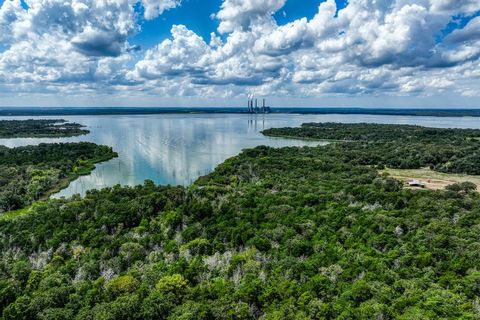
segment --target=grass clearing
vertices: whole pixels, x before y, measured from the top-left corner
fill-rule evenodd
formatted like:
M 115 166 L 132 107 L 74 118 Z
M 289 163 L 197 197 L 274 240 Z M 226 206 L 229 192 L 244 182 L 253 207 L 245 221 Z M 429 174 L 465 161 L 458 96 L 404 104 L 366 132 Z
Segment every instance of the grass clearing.
M 26 207 L 16 210 L 5 212 L 1 214 L 0 215 L 0 221 L 3 220 L 12 220 L 18 217 L 34 212 L 33 208 L 34 209 L 43 205 L 45 205 L 45 201 L 41 200 L 40 200 Z
M 418 180 L 426 185 L 426 189 L 435 190 L 443 189 L 447 186 L 452 184 L 466 182 L 471 182 L 477 185 L 478 190 L 480 191 L 480 176 L 460 174 L 453 174 L 437 172 L 432 170 L 428 168 L 423 168 L 421 169 L 388 169 L 382 170 L 379 172 L 388 174 L 392 177 L 401 181 L 407 182 L 411 180 Z
M 6 212 L 2 214 L 0 214 L 0 220 L 11 220 L 18 217 L 29 213 L 34 205 L 30 205 L 21 209 Z

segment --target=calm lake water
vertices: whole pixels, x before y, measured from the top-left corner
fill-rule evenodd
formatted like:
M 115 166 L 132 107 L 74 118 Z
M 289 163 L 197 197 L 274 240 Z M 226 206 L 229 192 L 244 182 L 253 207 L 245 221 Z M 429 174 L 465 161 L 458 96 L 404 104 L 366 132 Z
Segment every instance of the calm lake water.
M 42 138 L 0 139 L 0 144 L 12 147 L 43 143 L 87 141 L 110 146 L 119 153 L 119 157 L 98 165 L 90 175 L 79 178 L 53 197 L 70 196 L 77 193 L 83 195 L 88 190 L 118 185 L 141 185 L 146 178 L 159 184 L 188 185 L 192 183 L 200 176 L 207 174 L 228 158 L 238 154 L 243 149 L 263 145 L 275 147 L 292 146 L 318 146 L 319 142 L 264 137 L 259 131 L 273 127 L 298 126 L 306 122 L 323 122 L 413 124 L 444 128 L 480 128 L 480 118 L 450 118 L 370 115 L 305 115 L 283 114 L 255 115 L 227 114 L 170 114 L 171 115 L 120 116 L 116 115 L 102 116 L 39 117 L 43 119 L 61 118 L 83 124 L 91 131 L 90 135 L 68 138 Z M 24 119 L 33 117 L 8 117 L 8 119 Z

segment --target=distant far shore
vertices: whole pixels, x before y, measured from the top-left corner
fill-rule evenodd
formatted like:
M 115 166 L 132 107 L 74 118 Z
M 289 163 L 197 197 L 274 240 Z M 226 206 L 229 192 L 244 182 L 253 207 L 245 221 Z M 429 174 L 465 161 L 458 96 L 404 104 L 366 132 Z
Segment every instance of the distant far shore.
M 87 115 L 137 115 L 160 114 L 248 114 L 247 108 L 229 107 L 201 107 L 191 108 L 173 107 L 169 108 L 161 107 L 93 107 L 83 108 L 77 107 L 0 107 L 0 117 L 15 116 L 64 116 Z M 376 115 L 409 116 L 461 117 L 480 117 L 480 109 L 424 109 L 376 108 L 335 108 L 331 107 L 327 108 L 285 107 L 287 108 L 272 108 L 271 113 L 274 114 L 353 114 Z

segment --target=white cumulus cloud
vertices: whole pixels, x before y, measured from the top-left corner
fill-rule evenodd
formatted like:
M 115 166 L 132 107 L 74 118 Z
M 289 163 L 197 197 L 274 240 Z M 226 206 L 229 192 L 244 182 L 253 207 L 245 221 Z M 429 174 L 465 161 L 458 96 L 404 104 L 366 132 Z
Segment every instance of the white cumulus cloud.
M 140 31 L 139 13 L 134 10 L 135 4 L 143 6 L 143 19 L 154 19 L 165 11 L 181 5 L 181 0 L 118 0 L 100 1 L 78 0 L 26 0 L 27 10 L 19 0 L 6 0 L 0 8 L 0 41 L 5 44 L 0 54 L 0 89 L 49 92 L 82 90 L 118 93 L 129 90 L 155 96 L 218 96 L 241 97 L 248 93 L 302 98 L 383 96 L 400 97 L 433 96 L 446 93 L 464 97 L 473 97 L 479 92 L 480 26 L 480 3 L 476 0 L 350 0 L 346 8 L 339 10 L 334 0 L 319 1 L 317 13 L 311 19 L 304 17 L 279 26 L 274 15 L 285 6 L 287 0 L 224 0 L 214 17 L 220 25 L 207 42 L 186 25 L 173 25 L 169 38 L 140 53 L 129 42 L 130 37 Z M 458 19 L 465 19 L 466 25 L 458 24 Z

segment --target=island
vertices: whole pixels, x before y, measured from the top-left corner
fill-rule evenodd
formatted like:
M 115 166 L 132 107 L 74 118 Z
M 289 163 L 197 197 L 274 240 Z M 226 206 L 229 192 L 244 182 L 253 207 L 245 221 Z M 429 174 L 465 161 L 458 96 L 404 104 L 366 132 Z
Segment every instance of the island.
M 27 120 L 0 120 L 0 138 L 42 138 L 67 137 L 84 135 L 89 133 L 89 131 L 83 128 L 83 126 L 77 123 L 70 123 L 64 120 L 60 119 L 49 120 L 45 119 L 31 119 Z
M 199 179 L 190 187 L 157 186 L 150 180 L 137 187 L 116 187 L 90 191 L 84 198 L 54 199 L 39 203 L 27 213 L 11 219 L 0 220 L 0 313 L 3 319 L 363 319 L 475 319 L 479 310 L 480 281 L 479 260 L 480 196 L 474 183 L 463 181 L 440 189 L 414 188 L 391 176 L 386 170 L 428 170 L 438 173 L 471 176 L 478 174 L 480 130 L 439 129 L 408 126 L 353 124 L 307 124 L 301 127 L 265 130 L 267 135 L 330 140 L 327 146 L 273 148 L 262 146 L 246 150 L 218 166 L 214 172 Z

